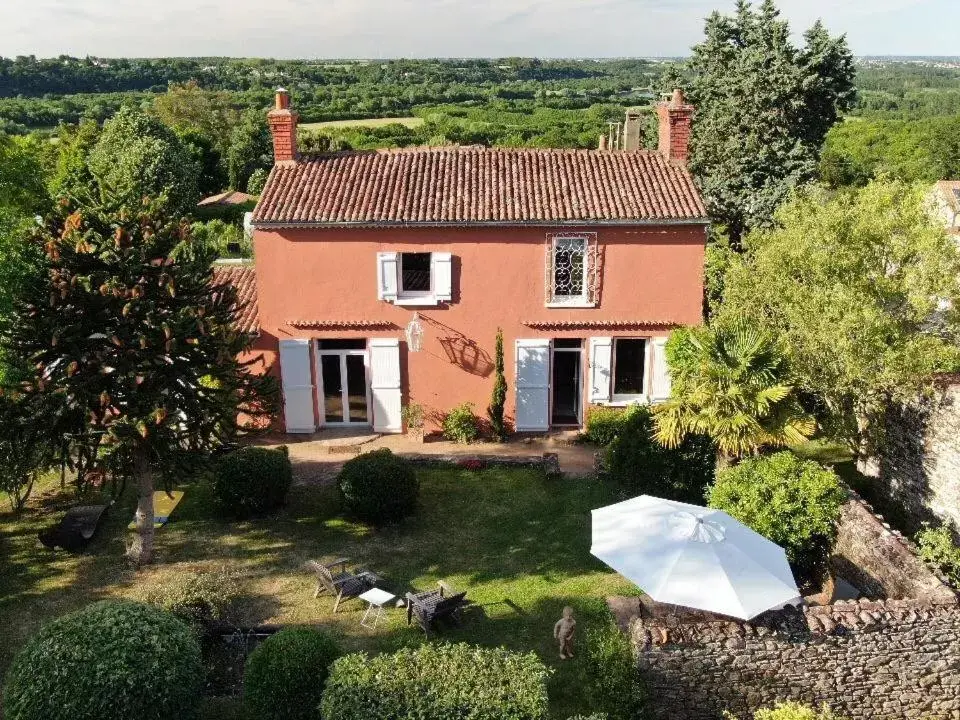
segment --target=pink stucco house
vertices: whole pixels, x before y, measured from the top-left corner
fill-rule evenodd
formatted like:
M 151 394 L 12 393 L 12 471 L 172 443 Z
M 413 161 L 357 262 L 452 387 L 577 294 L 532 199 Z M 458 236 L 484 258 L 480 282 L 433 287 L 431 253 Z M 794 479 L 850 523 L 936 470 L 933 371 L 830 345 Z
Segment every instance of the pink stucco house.
M 701 322 L 707 217 L 702 200 L 685 165 L 692 110 L 679 93 L 659 106 L 660 150 L 637 149 L 639 115 L 629 113 L 619 149 L 586 150 L 443 147 L 298 155 L 297 116 L 283 90 L 269 115 L 276 161 L 253 215 L 254 267 L 229 270 L 257 306 L 243 321 L 260 332 L 257 348 L 265 371 L 276 372 L 282 380 L 285 431 L 309 433 L 323 427 L 368 426 L 378 432 L 402 432 L 402 406 L 417 402 L 434 418 L 468 400 L 482 416 L 491 397 L 496 329 L 504 330 L 508 390 L 507 415 L 518 432 L 581 426 L 588 406 L 660 401 L 670 393 L 663 345 L 672 327 Z

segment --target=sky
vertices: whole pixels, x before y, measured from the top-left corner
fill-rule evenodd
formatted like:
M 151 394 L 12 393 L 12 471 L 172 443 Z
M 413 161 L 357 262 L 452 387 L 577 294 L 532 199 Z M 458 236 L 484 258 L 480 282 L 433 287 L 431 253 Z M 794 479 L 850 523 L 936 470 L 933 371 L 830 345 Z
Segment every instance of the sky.
M 712 10 L 731 11 L 735 0 L 359 0 L 0 0 L 0 57 L 29 53 L 43 58 L 58 55 L 121 57 L 191 56 L 246 56 L 292 58 L 494 57 L 513 56 L 570 57 L 682 56 L 702 36 L 703 20 Z M 779 6 L 797 35 L 821 17 L 832 33 L 845 33 L 855 55 L 955 55 L 959 53 L 957 0 L 779 0 Z

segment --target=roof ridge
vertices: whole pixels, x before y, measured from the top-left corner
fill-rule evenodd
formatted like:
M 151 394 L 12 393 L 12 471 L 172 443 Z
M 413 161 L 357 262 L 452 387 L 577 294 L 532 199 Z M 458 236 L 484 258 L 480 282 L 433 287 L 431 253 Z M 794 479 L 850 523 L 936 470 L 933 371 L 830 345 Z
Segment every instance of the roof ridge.
M 411 146 L 391 148 L 356 149 L 329 151 L 301 152 L 299 162 L 308 162 L 312 160 L 330 158 L 375 155 L 390 155 L 469 152 L 483 153 L 488 152 L 501 152 L 505 154 L 577 154 L 654 156 L 668 162 L 656 149 L 640 148 L 636 150 L 616 150 L 589 148 L 553 148 L 490 146 L 479 144 L 457 145 L 441 145 Z

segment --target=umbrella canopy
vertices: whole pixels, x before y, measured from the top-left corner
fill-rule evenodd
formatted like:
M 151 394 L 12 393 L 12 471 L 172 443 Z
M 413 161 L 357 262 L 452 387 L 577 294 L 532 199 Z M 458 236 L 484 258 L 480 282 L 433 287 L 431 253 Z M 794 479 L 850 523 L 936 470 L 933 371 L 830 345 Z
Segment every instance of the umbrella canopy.
M 656 601 L 724 614 L 746 620 L 770 609 L 779 608 L 801 598 L 782 548 L 721 511 L 645 495 L 592 511 L 592 554 L 636 584 Z

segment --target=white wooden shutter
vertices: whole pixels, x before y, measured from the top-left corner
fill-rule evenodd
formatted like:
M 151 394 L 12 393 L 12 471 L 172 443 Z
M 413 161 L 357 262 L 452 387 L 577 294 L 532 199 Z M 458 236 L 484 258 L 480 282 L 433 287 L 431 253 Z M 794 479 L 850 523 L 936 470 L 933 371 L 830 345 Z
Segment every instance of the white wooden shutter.
M 452 255 L 448 252 L 433 252 L 431 255 L 431 263 L 433 292 L 435 299 L 439 302 L 449 301 L 452 300 Z
M 313 433 L 316 428 L 314 409 L 314 391 L 311 372 L 310 341 L 306 339 L 288 339 L 279 341 L 281 379 L 283 394 L 285 427 L 287 433 Z
M 550 353 L 550 341 L 545 339 L 517 339 L 516 344 L 516 410 L 515 423 L 517 431 L 543 431 L 549 429 Z
M 651 401 L 661 401 L 669 398 L 671 390 L 671 383 L 668 364 L 666 359 L 665 346 L 667 341 L 667 337 L 658 337 L 651 340 L 653 359 L 653 368 L 649 393 Z
M 613 341 L 612 337 L 591 337 L 590 342 L 590 401 L 596 403 L 610 402 L 611 394 L 612 348 Z
M 377 255 L 377 277 L 378 299 L 392 302 L 397 299 L 398 289 L 398 270 L 399 264 L 397 252 L 379 252 Z
M 398 433 L 402 431 L 402 421 L 401 412 L 402 402 L 399 347 L 399 340 L 394 338 L 371 339 L 369 344 L 370 360 L 370 377 L 373 411 L 373 429 L 377 432 Z

